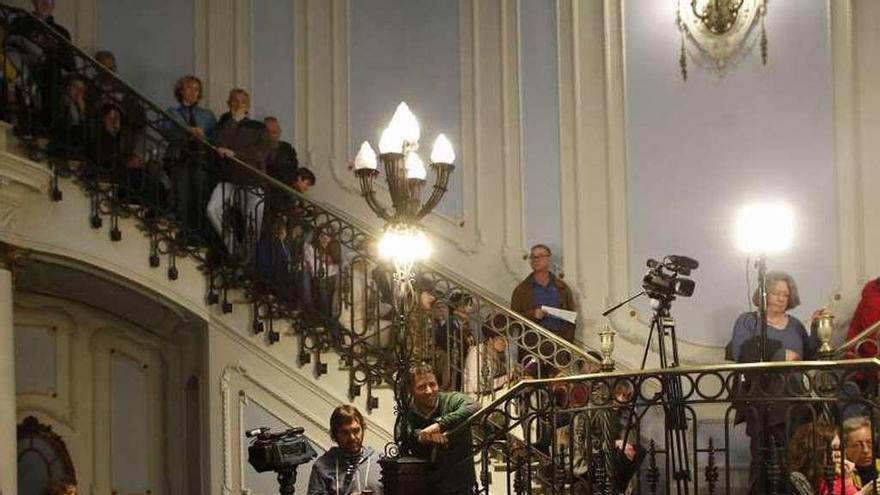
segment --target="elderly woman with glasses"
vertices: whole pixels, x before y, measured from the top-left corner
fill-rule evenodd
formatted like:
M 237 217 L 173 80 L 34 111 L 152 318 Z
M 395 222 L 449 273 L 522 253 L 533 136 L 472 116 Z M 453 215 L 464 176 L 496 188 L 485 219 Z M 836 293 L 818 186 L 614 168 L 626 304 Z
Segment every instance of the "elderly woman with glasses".
M 732 389 L 736 411 L 735 424 L 746 422 L 746 432 L 751 440 L 750 444 L 751 458 L 749 476 L 749 494 L 766 493 L 764 473 L 764 456 L 769 445 L 776 444 L 784 447 L 787 431 L 801 423 L 800 411 L 784 403 L 775 404 L 772 398 L 777 396 L 805 393 L 797 374 L 780 374 L 758 372 L 737 374 Z M 815 335 L 809 336 L 802 322 L 787 312 L 800 304 L 799 292 L 793 278 L 785 272 L 768 272 L 765 277 L 767 325 L 766 358 L 771 361 L 791 361 L 808 360 L 814 358 L 818 347 Z M 734 325 L 732 338 L 728 348 L 728 357 L 740 362 L 761 361 L 761 337 L 759 315 L 755 310 L 740 315 Z M 757 289 L 752 296 L 753 305 L 758 306 L 760 295 Z
M 789 274 L 782 272 L 768 272 L 765 278 L 767 322 L 767 360 L 778 361 L 796 361 L 814 358 L 818 346 L 816 336 L 809 336 L 803 324 L 787 312 L 800 304 L 799 292 L 794 280 Z M 735 322 L 730 347 L 730 357 L 737 362 L 760 361 L 760 325 L 758 313 L 754 310 L 740 315 Z M 758 307 L 760 295 L 757 288 L 752 297 L 753 304 Z

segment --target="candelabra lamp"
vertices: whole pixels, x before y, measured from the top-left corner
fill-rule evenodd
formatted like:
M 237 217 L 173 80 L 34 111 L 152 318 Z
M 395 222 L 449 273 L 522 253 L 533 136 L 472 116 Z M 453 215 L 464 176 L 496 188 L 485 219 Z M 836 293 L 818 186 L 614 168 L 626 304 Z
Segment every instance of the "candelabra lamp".
M 412 453 L 406 425 L 410 407 L 409 386 L 406 378 L 412 363 L 411 338 L 408 338 L 408 314 L 414 303 L 413 283 L 415 263 L 424 261 L 431 255 L 431 247 L 420 221 L 436 207 L 446 193 L 455 157 L 451 144 L 442 133 L 436 138 L 430 158 L 430 167 L 435 173 L 433 188 L 429 197 L 423 201 L 423 189 L 426 184 L 427 170 L 418 153 L 420 133 L 419 124 L 407 105 L 402 102 L 398 106 L 390 123 L 381 135 L 378 158 L 370 144 L 366 141 L 361 144 L 354 162 L 354 172 L 359 180 L 361 192 L 367 204 L 385 223 L 378 245 L 379 259 L 392 263 L 394 268 L 395 337 L 392 351 L 396 369 L 394 380 L 396 422 L 395 427 L 395 442 L 386 449 L 386 456 L 392 459 L 401 458 Z M 376 182 L 383 173 L 391 201 L 389 209 L 377 199 Z
M 404 283 L 411 276 L 413 263 L 427 259 L 430 255 L 430 246 L 419 221 L 435 208 L 446 192 L 449 180 L 454 168 L 454 153 L 450 142 L 442 133 L 437 137 L 432 151 L 430 168 L 435 172 L 435 180 L 430 197 L 422 203 L 422 191 L 426 183 L 427 171 L 418 153 L 420 130 L 417 120 L 403 101 L 398 105 L 390 124 L 384 131 L 380 140 L 378 162 L 382 165 L 391 201 L 391 212 L 377 200 L 375 184 L 380 173 L 375 152 L 368 142 L 363 141 L 355 159 L 355 173 L 359 180 L 361 192 L 371 210 L 386 222 L 379 245 L 380 257 L 393 262 L 398 282 Z

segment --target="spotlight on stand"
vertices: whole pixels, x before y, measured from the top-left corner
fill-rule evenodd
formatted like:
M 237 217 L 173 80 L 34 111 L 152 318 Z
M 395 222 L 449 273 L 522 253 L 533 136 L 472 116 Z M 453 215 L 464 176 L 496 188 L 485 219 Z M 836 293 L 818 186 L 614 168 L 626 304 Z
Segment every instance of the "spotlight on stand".
M 430 196 L 423 203 L 422 194 L 428 171 L 418 152 L 421 131 L 417 120 L 405 102 L 400 102 L 390 123 L 380 136 L 378 157 L 370 144 L 366 141 L 361 144 L 354 161 L 354 172 L 359 180 L 361 193 L 370 209 L 386 222 L 378 246 L 380 259 L 393 263 L 395 284 L 394 298 L 396 311 L 394 328 L 396 334 L 394 356 L 396 360 L 395 393 L 396 411 L 395 440 L 396 448 L 392 450 L 399 456 L 409 455 L 411 450 L 404 426 L 410 405 L 404 379 L 411 364 L 412 351 L 409 347 L 412 341 L 406 334 L 407 314 L 414 301 L 412 286 L 414 264 L 428 259 L 432 248 L 419 221 L 435 208 L 445 194 L 454 165 L 455 155 L 449 140 L 442 133 L 436 138 L 430 157 L 429 167 L 434 173 L 434 182 Z M 391 209 L 387 209 L 376 197 L 375 182 L 380 173 L 381 164 L 391 201 Z
M 791 246 L 793 237 L 794 219 L 792 209 L 787 205 L 780 203 L 775 204 L 760 204 L 743 207 L 738 214 L 736 232 L 738 245 L 740 249 L 755 257 L 755 265 L 758 271 L 759 311 L 759 327 L 761 338 L 761 353 L 762 361 L 766 361 L 767 324 L 766 303 L 766 255 L 783 252 Z

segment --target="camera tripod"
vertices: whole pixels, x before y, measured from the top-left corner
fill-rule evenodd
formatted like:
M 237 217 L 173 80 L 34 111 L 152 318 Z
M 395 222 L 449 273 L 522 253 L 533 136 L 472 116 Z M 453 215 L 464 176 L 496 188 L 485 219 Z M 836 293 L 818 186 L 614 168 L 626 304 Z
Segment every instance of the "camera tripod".
M 297 472 L 296 467 L 291 468 L 287 468 L 277 472 L 277 480 L 279 484 L 279 491 L 280 495 L 294 495 L 296 482 Z
M 668 462 L 671 466 L 671 472 L 679 495 L 688 495 L 691 477 L 687 441 L 687 422 L 683 400 L 682 386 L 680 376 L 662 376 L 661 384 L 660 400 L 663 406 L 665 418 L 665 430 Z M 640 369 L 644 370 L 654 333 L 657 337 L 657 347 L 661 369 L 675 368 L 679 366 L 679 359 L 675 326 L 675 321 L 670 312 L 671 301 L 676 298 L 670 294 L 660 294 L 643 291 L 603 312 L 603 317 L 629 301 L 647 293 L 651 301 L 653 312 L 649 333 L 646 341 Z M 625 448 L 627 439 L 634 425 L 636 404 L 634 399 L 629 409 L 626 427 L 624 431 L 621 449 Z

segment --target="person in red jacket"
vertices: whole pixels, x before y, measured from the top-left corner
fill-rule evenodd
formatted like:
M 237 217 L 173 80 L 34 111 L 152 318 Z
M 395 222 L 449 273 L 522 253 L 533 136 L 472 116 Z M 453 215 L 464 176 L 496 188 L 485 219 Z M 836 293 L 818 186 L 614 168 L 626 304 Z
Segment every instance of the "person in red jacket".
M 860 301 L 856 309 L 850 322 L 849 330 L 847 336 L 847 341 L 852 339 L 878 321 L 880 321 L 880 277 L 868 282 L 863 288 Z M 857 351 L 858 357 L 878 357 L 878 331 L 873 336 L 858 346 Z

